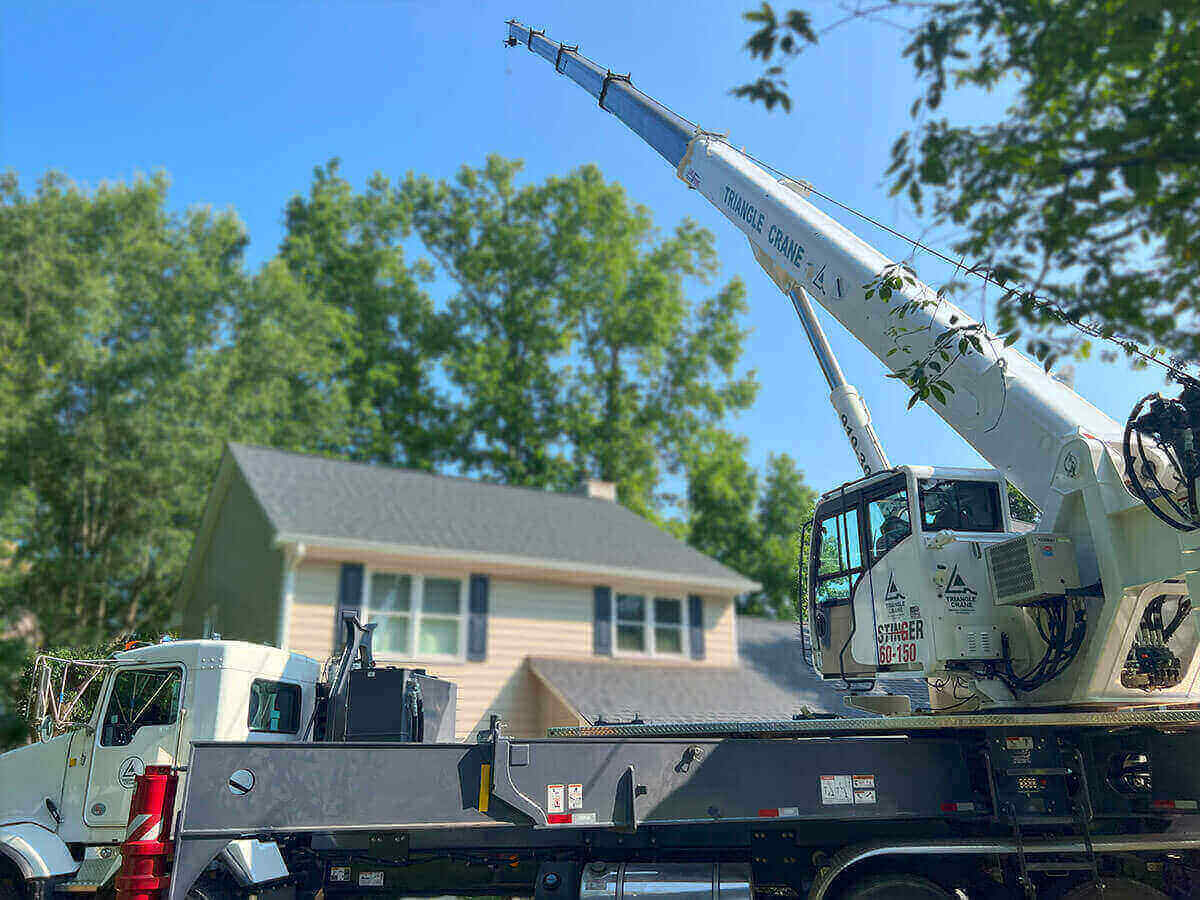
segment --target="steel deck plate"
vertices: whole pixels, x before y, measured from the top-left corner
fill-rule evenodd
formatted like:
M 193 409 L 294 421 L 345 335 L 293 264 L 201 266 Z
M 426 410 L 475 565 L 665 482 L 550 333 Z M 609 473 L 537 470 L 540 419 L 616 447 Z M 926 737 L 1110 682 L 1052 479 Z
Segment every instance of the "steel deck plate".
M 868 718 L 821 718 L 769 721 L 741 721 L 637 724 L 559 727 L 548 729 L 548 737 L 673 737 L 738 735 L 775 736 L 905 732 L 929 730 L 989 728 L 1023 726 L 1119 727 L 1134 726 L 1175 728 L 1200 726 L 1200 709 L 1126 709 L 1100 712 L 999 713 L 948 716 L 930 715 Z

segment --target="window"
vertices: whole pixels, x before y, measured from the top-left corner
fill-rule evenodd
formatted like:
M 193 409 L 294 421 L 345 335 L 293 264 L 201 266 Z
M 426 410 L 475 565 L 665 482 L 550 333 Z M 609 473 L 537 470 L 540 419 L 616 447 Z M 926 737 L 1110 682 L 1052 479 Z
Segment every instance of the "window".
M 615 597 L 615 610 L 614 625 L 616 632 L 615 645 L 618 652 L 669 655 L 683 655 L 685 648 L 682 599 L 666 597 L 655 597 L 648 603 L 646 595 L 617 593 Z
M 869 501 L 867 505 L 868 533 L 868 546 L 873 560 L 877 560 L 898 544 L 912 532 L 909 509 L 907 490 L 902 480 L 897 489 L 889 491 L 885 496 Z
M 182 675 L 178 668 L 164 669 L 126 669 L 117 671 L 102 724 L 101 746 L 124 746 L 129 744 L 138 730 L 143 727 L 175 724 L 178 713 Z
M 299 731 L 300 719 L 301 690 L 299 685 L 256 679 L 252 684 L 249 701 L 248 726 L 250 731 L 286 734 L 294 734 Z
M 373 573 L 370 580 L 370 594 L 368 598 L 366 620 L 377 624 L 372 647 L 377 653 L 409 657 L 458 657 L 462 654 L 463 580 L 457 579 L 388 573 Z
M 849 600 L 854 578 L 863 568 L 859 526 L 858 509 L 854 507 L 846 511 L 826 515 L 817 526 L 817 543 L 815 552 L 816 576 L 814 589 L 818 603 L 826 604 Z
M 919 496 L 923 531 L 949 530 L 983 532 L 998 532 L 1002 530 L 1002 519 L 998 485 L 994 482 L 941 479 L 922 479 L 919 483 Z

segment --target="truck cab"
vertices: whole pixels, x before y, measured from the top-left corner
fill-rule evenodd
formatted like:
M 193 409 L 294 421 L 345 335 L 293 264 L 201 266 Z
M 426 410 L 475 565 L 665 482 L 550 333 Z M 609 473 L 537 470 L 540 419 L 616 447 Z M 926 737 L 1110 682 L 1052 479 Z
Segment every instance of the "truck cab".
M 821 678 L 869 682 L 877 678 L 912 678 L 944 673 L 959 663 L 1001 659 L 1005 644 L 1014 660 L 1028 656 L 1027 622 L 1017 609 L 995 606 L 989 585 L 985 548 L 1010 540 L 1033 526 L 1012 521 L 1006 481 L 997 470 L 915 466 L 901 466 L 846 484 L 823 495 L 816 508 L 808 554 L 807 616 L 812 637 L 814 669 Z
M 185 765 L 192 741 L 301 741 L 314 709 L 321 665 L 309 657 L 279 649 L 236 641 L 186 640 L 134 646 L 101 660 L 66 660 L 40 656 L 35 667 L 32 704 L 42 723 L 39 742 L 0 755 L 0 864 L 6 859 L 27 880 L 67 879 L 73 892 L 103 886 L 119 867 L 119 843 L 124 839 L 135 778 L 149 765 Z

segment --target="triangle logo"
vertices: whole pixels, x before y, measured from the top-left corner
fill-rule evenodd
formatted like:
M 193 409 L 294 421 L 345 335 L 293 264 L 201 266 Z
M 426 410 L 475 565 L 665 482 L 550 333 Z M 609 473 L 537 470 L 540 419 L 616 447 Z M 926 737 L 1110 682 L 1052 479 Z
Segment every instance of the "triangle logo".
M 953 570 L 943 595 L 948 611 L 958 613 L 969 614 L 975 612 L 978 592 L 971 587 L 959 572 L 956 564 Z

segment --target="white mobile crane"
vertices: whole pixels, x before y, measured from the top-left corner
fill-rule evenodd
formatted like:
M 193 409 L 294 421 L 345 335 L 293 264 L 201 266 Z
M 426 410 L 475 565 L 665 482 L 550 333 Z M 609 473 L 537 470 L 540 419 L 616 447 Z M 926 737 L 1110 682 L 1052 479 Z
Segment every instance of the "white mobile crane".
M 1006 342 L 978 329 L 976 321 L 811 203 L 809 185 L 773 174 L 722 135 L 698 128 L 634 88 L 629 77 L 604 70 L 540 32 L 513 22 L 506 41 L 525 46 L 581 86 L 660 154 L 688 187 L 700 194 L 746 235 L 760 264 L 793 302 L 832 391 L 831 398 L 866 476 L 820 497 L 812 533 L 806 606 L 815 666 L 820 676 L 868 684 L 877 679 L 920 676 L 955 687 L 942 701 L 957 706 L 1086 708 L 1193 703 L 1200 699 L 1200 626 L 1190 598 L 1200 591 L 1197 436 L 1200 432 L 1200 384 L 1177 372 L 1184 391 L 1179 399 L 1146 398 L 1123 431 L 1110 417 Z M 946 399 L 929 399 L 933 410 L 995 468 L 974 470 L 888 463 L 857 392 L 847 384 L 821 331 L 810 295 L 893 372 L 930 360 Z M 1042 511 L 1036 534 L 1017 531 L 1007 503 L 1011 481 Z M 880 277 L 899 274 L 901 286 L 889 299 L 877 288 Z M 953 346 L 969 332 L 982 339 L 978 350 Z M 902 324 L 892 312 L 906 305 Z

